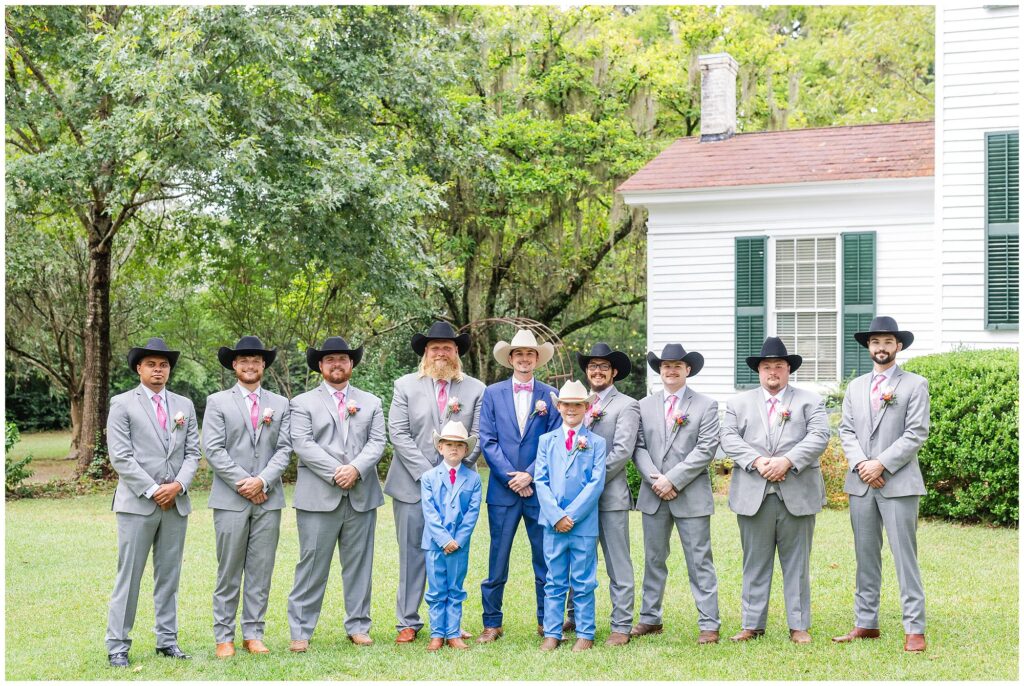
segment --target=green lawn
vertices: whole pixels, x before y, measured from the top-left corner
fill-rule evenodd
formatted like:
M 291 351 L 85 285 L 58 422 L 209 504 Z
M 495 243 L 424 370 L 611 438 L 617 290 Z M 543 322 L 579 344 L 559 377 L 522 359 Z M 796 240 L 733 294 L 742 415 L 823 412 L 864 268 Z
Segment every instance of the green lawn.
M 827 639 L 851 628 L 854 573 L 852 538 L 846 511 L 828 511 L 819 516 L 812 562 L 813 645 L 799 647 L 789 643 L 782 606 L 781 577 L 777 567 L 768 634 L 758 642 L 697 647 L 695 613 L 677 540 L 673 545 L 665 609 L 666 634 L 640 639 L 621 649 L 604 648 L 609 604 L 603 566 L 599 572 L 597 648 L 576 656 L 565 649 L 540 655 L 533 620 L 533 589 L 524 529 L 519 531 L 505 598 L 506 636 L 496 643 L 461 653 L 427 654 L 425 631 L 413 645 L 396 646 L 393 642 L 397 552 L 390 501 L 379 510 L 374 584 L 372 647 L 359 650 L 347 642 L 342 624 L 344 614 L 339 570 L 333 571 L 320 623 L 307 655 L 289 654 L 286 603 L 298 554 L 294 510 L 286 510 L 268 616 L 267 643 L 273 654 L 261 659 L 241 653 L 227 662 L 214 659 L 210 604 L 216 569 L 211 513 L 205 506 L 207 493 L 195 492 L 179 598 L 180 645 L 195 658 L 183 664 L 153 655 L 152 574 L 144 576 L 129 671 L 108 669 L 104 645 L 106 609 L 116 567 L 116 534 L 109 494 L 65 500 L 16 501 L 6 504 L 6 679 L 268 680 L 354 679 L 573 680 L 817 679 L 822 680 L 905 679 L 922 680 L 1016 679 L 1018 675 L 1018 531 L 923 522 L 918 533 L 927 600 L 929 651 L 918 656 L 903 653 L 898 594 L 891 559 L 886 550 L 880 640 L 839 646 Z M 719 497 L 712 527 L 724 637 L 740 629 L 740 552 L 736 520 Z M 487 514 L 482 515 L 473 541 L 463 626 L 476 635 L 482 629 L 479 585 L 487 570 Z M 641 514 L 632 513 L 633 557 L 637 575 L 637 611 L 642 570 Z
M 28 467 L 33 473 L 26 481 L 32 483 L 44 483 L 55 478 L 65 479 L 73 476 L 76 463 L 72 460 L 65 459 L 70 449 L 71 435 L 70 430 L 55 430 L 20 434 L 20 440 L 11 450 L 10 457 L 15 460 L 19 460 L 29 455 L 33 458 Z

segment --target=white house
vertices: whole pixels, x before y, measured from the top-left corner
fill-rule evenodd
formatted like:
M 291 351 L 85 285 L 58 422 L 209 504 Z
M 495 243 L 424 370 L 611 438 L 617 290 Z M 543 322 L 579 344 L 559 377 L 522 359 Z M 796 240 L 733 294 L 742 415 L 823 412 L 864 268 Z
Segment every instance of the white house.
M 960 345 L 975 347 L 1016 346 L 1018 313 L 1018 52 L 1019 28 L 1017 7 L 958 9 L 938 9 L 937 121 L 735 134 L 735 61 L 725 54 L 702 56 L 702 135 L 677 141 L 618 188 L 626 203 L 648 209 L 648 348 L 658 353 L 670 341 L 701 352 L 707 361 L 695 386 L 721 400 L 758 381 L 743 360 L 758 351 L 765 335 L 778 335 L 806 361 L 793 380 L 821 391 L 836 387 L 842 378 L 869 370 L 871 361 L 851 336 L 878 314 L 890 315 L 917 337 L 907 356 L 946 351 Z

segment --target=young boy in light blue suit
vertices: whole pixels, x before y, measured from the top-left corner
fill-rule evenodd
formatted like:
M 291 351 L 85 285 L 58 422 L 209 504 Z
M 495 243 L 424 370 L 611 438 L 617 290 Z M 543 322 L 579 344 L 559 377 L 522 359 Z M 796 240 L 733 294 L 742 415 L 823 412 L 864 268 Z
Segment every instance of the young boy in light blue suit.
M 535 485 L 540 508 L 540 521 L 543 526 L 543 549 L 548 571 L 545 585 L 544 624 L 544 639 L 540 647 L 543 652 L 553 650 L 561 644 L 566 596 L 571 584 L 574 597 L 577 640 L 572 652 L 580 652 L 592 648 L 595 634 L 595 602 L 598 530 L 598 503 L 605 484 L 606 441 L 583 425 L 587 406 L 596 398 L 578 381 L 567 381 L 557 396 L 551 393 L 563 421 L 562 427 L 541 437 L 536 462 Z
M 424 519 L 424 528 L 421 546 L 425 552 L 428 589 L 424 597 L 428 605 L 431 637 L 427 647 L 429 651 L 439 650 L 446 643 L 453 648 L 467 650 L 468 646 L 461 637 L 462 604 L 467 595 L 463 587 L 468 568 L 470 538 L 479 516 L 482 493 L 481 479 L 474 470 L 461 462 L 475 447 L 478 438 L 469 436 L 462 422 L 450 421 L 443 427 L 441 435 L 433 431 L 434 446 L 443 457 L 442 462 L 421 477 L 421 503 Z

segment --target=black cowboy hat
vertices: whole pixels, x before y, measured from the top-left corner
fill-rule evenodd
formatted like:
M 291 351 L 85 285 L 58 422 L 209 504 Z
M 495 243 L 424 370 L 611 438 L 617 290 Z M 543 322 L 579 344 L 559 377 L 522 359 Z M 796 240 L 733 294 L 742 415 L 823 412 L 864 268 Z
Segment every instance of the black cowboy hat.
M 914 340 L 914 334 L 909 331 L 900 331 L 896 322 L 892 317 L 882 316 L 875 316 L 871 322 L 868 331 L 862 332 L 858 332 L 853 334 L 856 341 L 865 348 L 868 346 L 868 340 L 872 334 L 893 334 L 902 344 L 904 350 L 910 347 Z
M 608 360 L 616 372 L 615 376 L 613 377 L 614 381 L 619 381 L 629 376 L 631 369 L 631 363 L 628 357 L 625 353 L 618 351 L 613 351 L 607 343 L 599 342 L 592 346 L 590 353 L 586 355 L 576 352 L 576 358 L 579 366 L 585 375 L 587 366 L 591 360 L 596 358 Z
M 321 349 L 317 349 L 312 346 L 308 347 L 306 352 L 307 364 L 312 371 L 320 372 L 319 363 L 323 357 L 329 354 L 341 353 L 348 354 L 352 361 L 353 368 L 358 365 L 361 360 L 363 353 L 363 347 L 352 349 L 347 342 L 342 337 L 336 336 L 326 338 Z
M 698 352 L 693 352 L 687 353 L 681 344 L 671 343 L 664 346 L 661 357 L 656 356 L 652 351 L 647 354 L 647 360 L 649 365 L 656 373 L 660 373 L 660 369 L 662 361 L 681 361 L 689 365 L 690 370 L 687 376 L 692 377 L 699 373 L 704 364 L 704 357 Z
M 134 347 L 129 350 L 127 354 L 127 360 L 131 371 L 135 372 L 138 365 L 142 359 L 148 356 L 158 356 L 165 357 L 168 361 L 172 369 L 175 365 L 180 354 L 180 351 L 174 351 L 169 349 L 163 339 L 158 337 L 153 337 L 148 339 L 147 343 L 142 347 Z
M 761 349 L 760 355 L 747 356 L 746 363 L 750 369 L 757 372 L 761 361 L 767 359 L 783 359 L 788 362 L 790 369 L 790 373 L 795 373 L 802 364 L 803 359 L 800 355 L 794 354 L 790 355 L 783 341 L 777 337 L 767 337 L 764 342 Z
M 435 321 L 425 334 L 417 333 L 412 336 L 411 343 L 412 350 L 418 355 L 422 357 L 428 343 L 433 340 L 452 340 L 456 345 L 460 356 L 464 355 L 470 347 L 470 336 L 467 332 L 459 335 L 448 322 L 440 321 Z
M 265 365 L 269 366 L 276 358 L 277 349 L 266 349 L 259 338 L 255 336 L 243 336 L 237 343 L 234 349 L 224 346 L 220 347 L 218 351 L 218 358 L 223 367 L 227 369 L 232 369 L 232 365 L 234 358 L 240 355 L 259 355 L 264 359 Z

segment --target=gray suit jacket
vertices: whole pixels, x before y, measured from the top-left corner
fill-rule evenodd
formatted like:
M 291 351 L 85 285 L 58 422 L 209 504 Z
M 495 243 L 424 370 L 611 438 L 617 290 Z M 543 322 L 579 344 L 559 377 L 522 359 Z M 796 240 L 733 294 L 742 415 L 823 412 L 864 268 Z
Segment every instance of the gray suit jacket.
M 791 414 L 789 421 L 780 422 L 776 417 L 769 428 L 764 396 L 761 387 L 739 394 L 728 402 L 721 433 L 722 450 L 735 462 L 729 493 L 729 507 L 738 514 L 752 516 L 761 508 L 769 482 L 754 468 L 753 463 L 760 456 L 770 457 L 785 456 L 792 462 L 792 467 L 783 481 L 776 483 L 788 512 L 797 516 L 815 514 L 821 511 L 826 501 L 824 485 L 819 459 L 828 442 L 830 432 L 823 400 L 818 394 L 789 385 L 780 398 L 781 407 L 788 407 Z
M 240 511 L 253 503 L 236 492 L 236 481 L 256 476 L 261 477 L 268 484 L 267 499 L 260 507 L 269 510 L 280 510 L 286 505 L 280 477 L 287 468 L 291 455 L 289 399 L 262 388 L 260 394 L 259 423 L 253 432 L 247 401 L 237 384 L 229 389 L 208 396 L 203 425 L 203 445 L 206 458 L 215 475 L 208 503 L 209 508 Z M 264 410 L 268 408 L 273 411 L 271 424 L 263 423 Z
M 386 444 L 385 425 L 380 398 L 348 384 L 346 402 L 355 402 L 360 410 L 346 419 L 349 423 L 347 441 L 342 441 L 342 427 L 335 400 L 320 383 L 315 389 L 297 396 L 291 400 L 291 432 L 292 448 L 298 457 L 297 478 L 293 506 L 300 510 L 330 512 L 339 506 L 342 497 L 349 497 L 352 508 L 358 512 L 365 512 L 383 505 L 383 496 L 376 470 Z M 346 492 L 335 484 L 333 476 L 338 466 L 349 464 L 355 467 L 361 475 L 354 486 Z
M 112 511 L 145 515 L 153 513 L 158 507 L 154 500 L 143 495 L 151 486 L 171 481 L 179 481 L 186 490 L 176 497 L 176 507 L 180 515 L 187 516 L 192 510 L 188 490 L 199 463 L 200 455 L 198 425 L 192 400 L 167 390 L 168 441 L 163 440 L 164 433 L 157 422 L 151 402 L 141 384 L 135 388 L 112 398 L 107 423 L 107 434 L 109 458 L 119 477 L 112 504 Z M 186 424 L 177 428 L 174 418 L 179 411 L 183 414 Z
M 660 391 L 639 401 L 641 425 L 634 453 L 634 461 L 644 481 L 638 498 L 637 509 L 648 514 L 655 514 L 662 503 L 667 502 L 674 517 L 691 517 L 711 515 L 715 510 L 708 467 L 719 445 L 718 403 L 710 397 L 696 392 L 687 385 L 677 409 L 687 415 L 689 421 L 673 434 L 666 426 L 664 409 L 665 393 Z M 650 473 L 662 473 L 673 483 L 679 495 L 671 501 L 664 501 L 652 491 Z
M 448 387 L 448 399 L 459 398 L 460 412 L 439 414 L 432 378 L 415 372 L 400 377 L 394 384 L 394 393 L 388 419 L 389 436 L 394 449 L 394 457 L 390 465 L 384 487 L 385 493 L 402 502 L 411 503 L 419 502 L 421 497 L 420 478 L 442 460 L 433 443 L 432 432 L 441 430 L 447 421 L 461 421 L 471 435 L 479 433 L 480 403 L 486 386 L 478 380 L 465 375 L 461 382 L 452 382 Z M 480 451 L 479 444 L 462 462 L 473 469 Z
M 603 417 L 589 426 L 590 430 L 603 438 L 607 445 L 605 485 L 599 503 L 599 511 L 630 510 L 633 504 L 627 481 L 626 465 L 632 458 L 636 443 L 640 420 L 640 409 L 637 400 L 619 392 L 613 386 L 597 409 L 606 413 Z
M 885 497 L 924 495 L 926 491 L 917 456 L 919 449 L 928 437 L 930 417 L 930 399 L 927 379 L 896 367 L 889 384 L 894 388 L 894 402 L 889 405 L 883 404 L 876 416 L 871 417 L 870 389 L 873 373 L 862 375 L 849 383 L 845 395 L 839 433 L 843 448 L 851 470 L 846 477 L 844 491 L 852 495 L 864 495 L 869 487 L 853 470 L 862 460 L 879 459 L 884 466 L 883 477 L 885 484 L 879 491 Z

